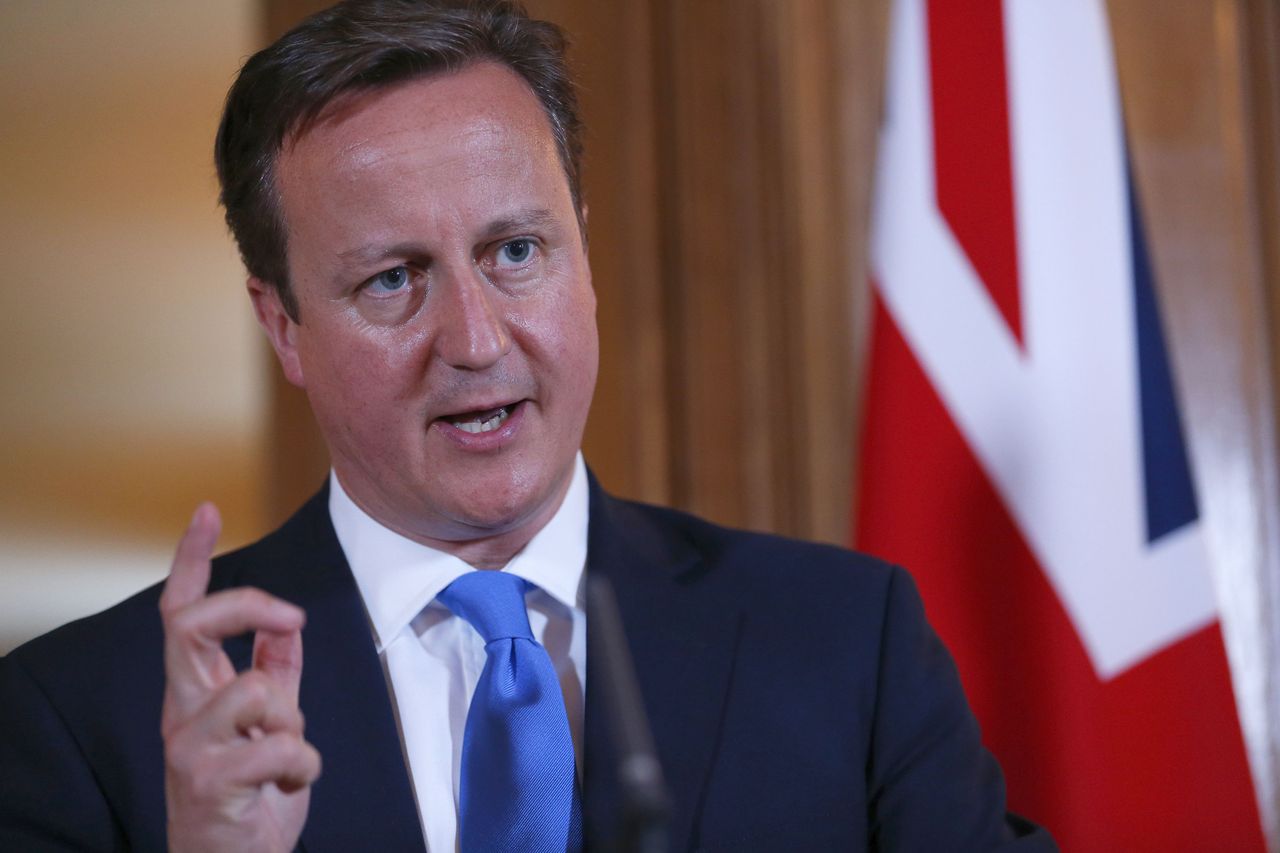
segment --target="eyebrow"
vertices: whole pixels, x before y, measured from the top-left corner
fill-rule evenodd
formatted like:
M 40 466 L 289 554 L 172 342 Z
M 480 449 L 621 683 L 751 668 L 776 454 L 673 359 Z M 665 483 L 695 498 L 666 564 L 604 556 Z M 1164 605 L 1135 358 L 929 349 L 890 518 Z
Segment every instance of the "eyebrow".
M 481 240 L 489 240 L 528 229 L 545 229 L 553 227 L 558 223 L 555 215 L 547 208 L 526 208 L 488 222 L 480 230 Z M 358 246 L 338 252 L 337 256 L 342 265 L 368 265 L 390 258 L 424 253 L 418 241 L 401 241 L 390 245 L 373 243 Z
M 345 266 L 362 266 L 376 263 L 388 258 L 414 253 L 420 251 L 415 243 L 407 242 L 401 242 L 390 245 L 368 244 L 341 251 L 337 255 L 339 261 Z
M 490 238 L 530 228 L 548 228 L 556 225 L 556 218 L 549 209 L 542 208 L 531 208 L 518 211 L 512 215 L 493 220 L 481 232 Z

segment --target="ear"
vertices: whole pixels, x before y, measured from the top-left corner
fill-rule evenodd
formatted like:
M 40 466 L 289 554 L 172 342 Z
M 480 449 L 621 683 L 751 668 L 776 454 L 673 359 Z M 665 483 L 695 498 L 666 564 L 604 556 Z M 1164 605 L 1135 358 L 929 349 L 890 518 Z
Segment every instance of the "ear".
M 298 324 L 287 313 L 274 286 L 260 279 L 250 276 L 247 281 L 247 288 L 258 321 L 272 344 L 285 376 L 289 382 L 301 388 L 306 387 L 297 347 Z

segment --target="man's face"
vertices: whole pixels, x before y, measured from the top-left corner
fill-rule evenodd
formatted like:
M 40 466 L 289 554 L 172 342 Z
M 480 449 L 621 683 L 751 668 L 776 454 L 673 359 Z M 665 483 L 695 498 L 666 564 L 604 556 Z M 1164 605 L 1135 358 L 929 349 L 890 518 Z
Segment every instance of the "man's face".
M 330 116 L 281 151 L 275 171 L 288 240 L 288 263 L 300 310 L 300 325 L 290 322 L 265 284 L 250 282 L 255 304 L 289 379 L 306 390 L 344 488 L 366 512 L 401 533 L 436 546 L 508 540 L 519 546 L 552 516 L 567 488 L 593 391 L 598 359 L 595 304 L 583 238 L 547 118 L 527 84 L 504 66 L 480 62 L 456 73 L 427 77 L 342 101 Z

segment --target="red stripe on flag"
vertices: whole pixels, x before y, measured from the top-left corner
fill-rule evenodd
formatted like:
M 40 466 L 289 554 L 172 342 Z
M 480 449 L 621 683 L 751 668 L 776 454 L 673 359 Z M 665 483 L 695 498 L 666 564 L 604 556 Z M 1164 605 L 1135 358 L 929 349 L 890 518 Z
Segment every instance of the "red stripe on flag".
M 987 742 L 1007 773 L 1010 808 L 1047 826 L 1065 851 L 1265 850 L 1221 637 L 1215 623 L 1108 682 L 1099 681 L 1063 608 L 1014 523 L 877 296 L 872 337 L 866 423 L 862 434 L 858 547 L 906 566 L 917 580 L 932 624 L 952 651 Z
M 1022 341 L 1002 5 L 1001 0 L 930 0 L 927 8 L 937 205 L 1017 341 Z

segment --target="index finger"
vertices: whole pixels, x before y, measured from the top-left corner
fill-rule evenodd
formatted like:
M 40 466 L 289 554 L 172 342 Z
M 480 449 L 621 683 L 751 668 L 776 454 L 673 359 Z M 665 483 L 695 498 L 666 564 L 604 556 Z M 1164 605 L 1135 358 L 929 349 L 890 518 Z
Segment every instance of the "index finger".
M 187 528 L 178 545 L 168 578 L 160 597 L 161 612 L 169 613 L 192 603 L 204 596 L 208 586 L 211 570 L 211 560 L 221 526 L 220 514 L 212 502 L 204 502 L 197 507 Z

